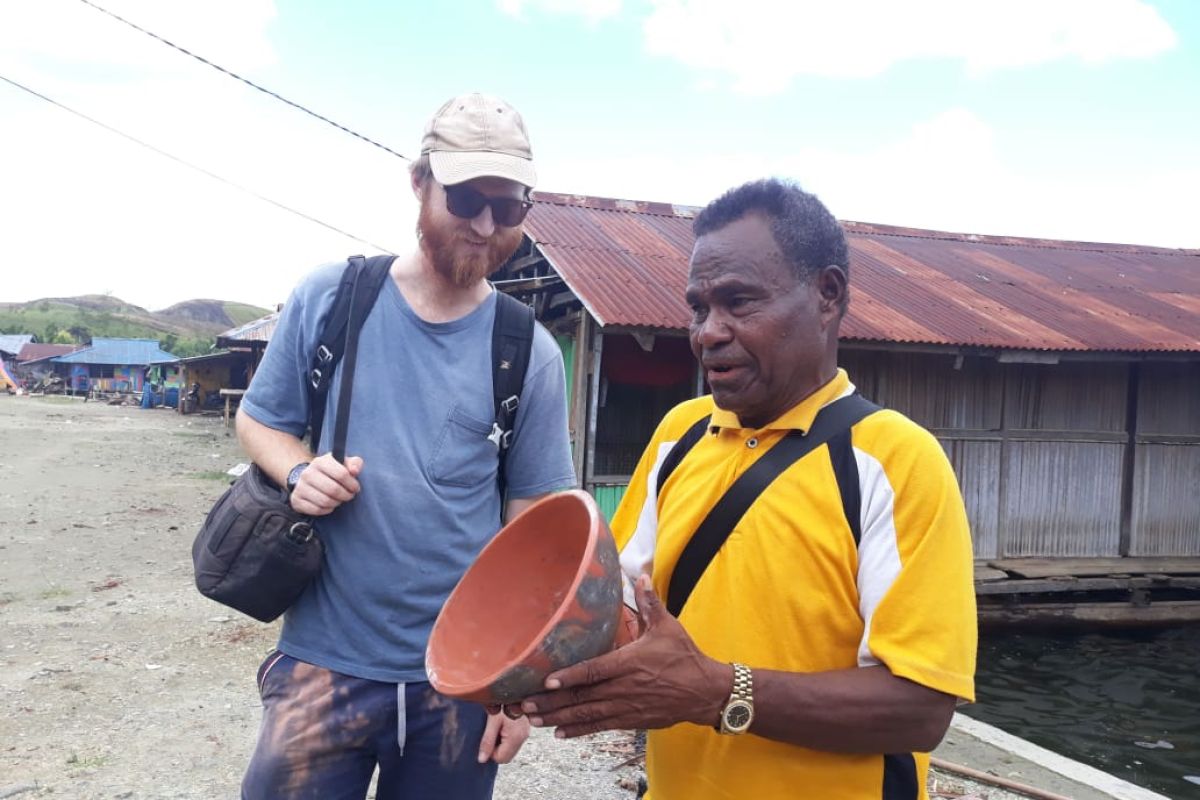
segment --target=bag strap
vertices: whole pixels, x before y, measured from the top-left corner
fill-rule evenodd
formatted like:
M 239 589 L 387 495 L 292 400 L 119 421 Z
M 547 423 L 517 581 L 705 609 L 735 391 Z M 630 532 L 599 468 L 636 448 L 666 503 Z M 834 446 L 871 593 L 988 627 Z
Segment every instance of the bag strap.
M 338 363 L 346 356 L 347 362 L 339 394 L 337 418 L 335 422 L 335 446 L 341 432 L 341 448 L 332 448 L 338 461 L 343 461 L 350 392 L 359 332 L 386 279 L 395 256 L 375 256 L 369 259 L 357 255 L 349 257 L 349 263 L 343 274 L 310 364 L 308 376 L 310 446 L 315 454 L 320 443 L 330 385 Z
M 510 295 L 496 291 L 496 305 L 491 344 L 492 362 L 492 382 L 494 401 L 494 423 L 488 438 L 497 446 L 499 458 L 498 475 L 498 487 L 502 504 L 506 493 L 506 456 L 513 439 L 513 428 L 531 352 L 534 333 L 534 311 Z
M 702 437 L 709 427 L 711 420 L 711 415 L 707 415 L 696 422 L 687 430 L 673 446 L 659 467 L 656 483 L 656 497 L 660 495 L 667 480 L 685 456 Z
M 801 435 L 799 431 L 790 432 L 740 476 L 710 511 L 686 545 L 674 569 L 668 589 L 667 607 L 672 615 L 678 616 L 696 584 L 737 523 L 766 488 L 789 467 L 840 433 L 847 432 L 857 422 L 878 410 L 877 406 L 856 393 L 829 404 L 819 412 L 807 434 Z
M 827 443 L 827 448 L 841 497 L 844 515 L 849 526 L 857 550 L 861 540 L 861 488 L 857 463 L 853 453 L 850 429 L 847 428 L 831 437 Z

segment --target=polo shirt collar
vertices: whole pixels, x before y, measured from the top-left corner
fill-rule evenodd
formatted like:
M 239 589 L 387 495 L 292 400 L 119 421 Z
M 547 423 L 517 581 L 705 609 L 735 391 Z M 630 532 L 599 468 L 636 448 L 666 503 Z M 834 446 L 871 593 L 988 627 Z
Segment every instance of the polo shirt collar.
M 826 405 L 853 392 L 855 387 L 851 383 L 845 370 L 839 367 L 833 378 L 800 402 L 760 429 L 792 430 L 797 429 L 806 433 L 812 425 L 818 412 Z M 735 413 L 716 407 L 711 416 L 710 429 L 735 428 L 744 427 Z

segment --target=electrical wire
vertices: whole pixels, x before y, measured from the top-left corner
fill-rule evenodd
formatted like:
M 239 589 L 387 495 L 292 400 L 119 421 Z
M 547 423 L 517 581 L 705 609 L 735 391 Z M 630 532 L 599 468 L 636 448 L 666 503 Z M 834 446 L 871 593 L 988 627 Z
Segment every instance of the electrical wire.
M 339 234 L 388 254 L 396 255 L 389 250 L 319 219 L 252 190 L 163 150 L 67 106 L 18 82 L 0 74 L 0 79 L 36 97 L 83 119 L 178 163 L 281 209 Z
M 402 159 L 412 161 L 409 157 L 402 154 L 373 139 L 340 124 L 291 100 L 180 46 L 88 0 L 79 0 L 85 4 L 163 43 L 235 79 L 288 105 L 359 139 Z

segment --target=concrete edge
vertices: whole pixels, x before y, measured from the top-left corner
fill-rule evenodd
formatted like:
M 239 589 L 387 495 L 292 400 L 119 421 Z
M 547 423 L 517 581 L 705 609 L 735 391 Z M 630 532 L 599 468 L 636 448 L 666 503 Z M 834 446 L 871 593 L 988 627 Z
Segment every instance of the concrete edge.
M 1004 750 L 1078 783 L 1109 795 L 1116 800 L 1172 800 L 1166 796 L 1138 786 L 1100 770 L 1073 760 L 992 726 L 956 712 L 951 724 L 953 729 Z

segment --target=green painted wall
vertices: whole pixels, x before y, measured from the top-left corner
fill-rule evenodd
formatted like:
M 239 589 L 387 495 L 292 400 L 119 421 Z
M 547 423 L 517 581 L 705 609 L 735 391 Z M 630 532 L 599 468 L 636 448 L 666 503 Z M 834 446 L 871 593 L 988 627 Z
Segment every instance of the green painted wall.
M 627 489 L 627 485 L 596 485 L 593 492 L 598 505 L 606 520 L 611 521 L 620 502 Z

